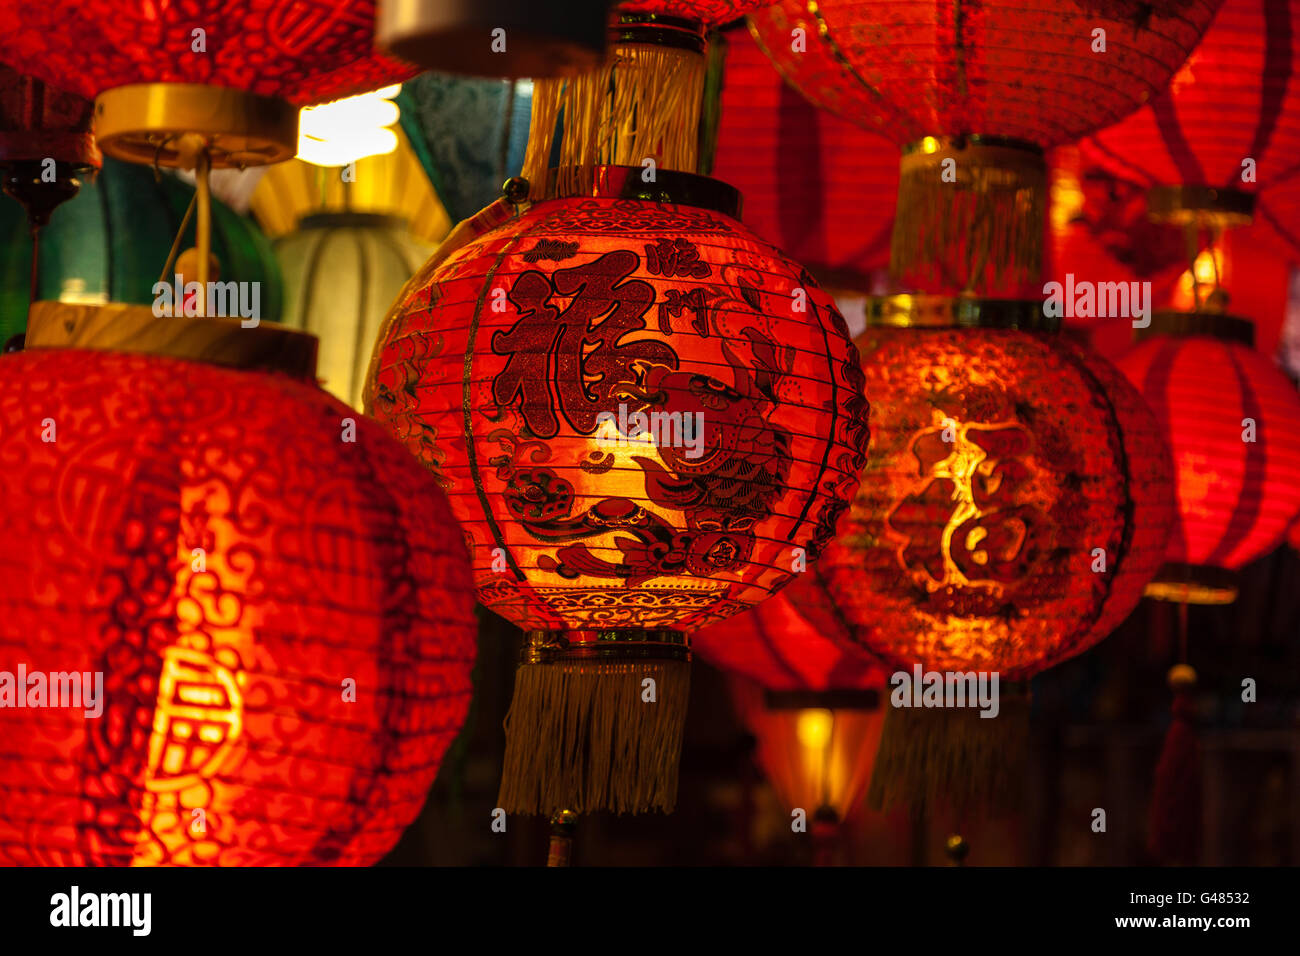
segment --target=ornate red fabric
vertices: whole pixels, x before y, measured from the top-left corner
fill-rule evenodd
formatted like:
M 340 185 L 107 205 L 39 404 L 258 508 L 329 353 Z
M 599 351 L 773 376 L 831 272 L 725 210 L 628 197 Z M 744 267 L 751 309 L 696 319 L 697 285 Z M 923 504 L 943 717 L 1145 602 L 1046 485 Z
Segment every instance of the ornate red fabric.
M 891 666 L 998 671 L 1005 680 L 1022 679 L 1086 649 L 1106 636 L 1132 610 L 1161 561 L 1173 512 L 1171 465 L 1156 422 L 1137 393 L 1111 365 L 1058 336 L 1015 331 L 869 328 L 859 339 L 873 410 L 873 445 L 859 492 L 840 533 L 817 567 L 859 642 Z
M 1082 145 L 1087 155 L 1117 174 L 1152 185 L 1199 185 L 1230 188 L 1252 192 L 1295 177 L 1300 168 L 1300 79 L 1295 75 L 1300 62 L 1300 0 L 1225 0 L 1203 40 L 1164 93 L 1129 118 L 1094 135 Z M 1243 161 L 1254 160 L 1251 180 L 1243 181 Z
M 526 629 L 673 628 L 691 630 L 756 603 L 789 581 L 800 548 L 810 561 L 830 539 L 857 481 L 867 440 L 867 410 L 856 353 L 833 303 L 798 266 L 725 214 L 689 206 L 610 198 L 548 200 L 452 253 L 396 308 L 378 341 L 368 396 L 374 415 L 440 476 L 469 541 L 481 602 Z
M 1178 512 L 1168 546 L 1167 561 L 1236 569 L 1277 547 L 1300 508 L 1300 392 L 1270 360 L 1246 345 L 1197 336 L 1157 336 L 1141 343 L 1118 363 L 1122 371 L 1136 384 L 1159 421 L 1174 457 Z M 1255 422 L 1254 441 L 1248 441 L 1247 418 Z
M 51 348 L 0 357 L 0 456 L 10 480 L 0 527 L 0 672 L 27 674 L 27 702 L 33 702 L 32 674 L 102 674 L 101 713 L 88 717 L 83 707 L 0 707 L 0 862 L 8 864 L 175 865 L 369 864 L 381 857 L 420 810 L 441 758 L 467 714 L 475 645 L 473 594 L 456 525 L 435 482 L 382 430 L 318 389 L 288 379 L 176 359 Z
M 304 105 L 345 97 L 411 78 L 418 69 L 373 51 L 374 1 L 370 0 L 194 0 L 181 4 L 151 0 L 123 5 L 119 0 L 0 0 L 0 19 L 8 25 L 0 37 L 0 60 L 61 88 L 91 98 L 108 89 L 125 84 L 151 82 L 196 83 L 235 88 Z M 196 31 L 202 31 L 202 52 L 196 51 Z
M 755 35 L 784 76 L 814 103 L 905 145 L 927 136 L 985 135 L 1017 138 L 1046 147 L 1063 143 L 1122 118 L 1161 90 L 1197 43 L 1217 6 L 1217 0 L 1168 0 L 1152 3 L 1065 0 L 1035 5 L 999 0 L 980 2 L 936 0 L 783 0 L 750 16 Z M 1106 53 L 1092 53 L 1095 29 L 1105 29 Z M 806 52 L 792 50 L 794 29 L 802 29 Z
M 869 288 L 864 277 L 887 266 L 899 175 L 897 150 L 891 142 L 813 106 L 780 77 L 746 31 L 727 32 L 727 55 L 721 97 L 721 117 L 713 168 L 715 175 L 740 189 L 745 198 L 745 219 L 748 226 L 824 279 L 841 276 L 863 289 Z

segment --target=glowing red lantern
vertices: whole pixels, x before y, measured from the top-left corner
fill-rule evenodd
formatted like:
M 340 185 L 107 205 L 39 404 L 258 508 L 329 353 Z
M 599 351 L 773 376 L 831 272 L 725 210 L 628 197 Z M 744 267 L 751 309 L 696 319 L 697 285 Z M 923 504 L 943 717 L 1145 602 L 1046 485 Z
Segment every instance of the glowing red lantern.
M 1178 511 L 1165 559 L 1170 563 L 1147 590 L 1153 596 L 1195 603 L 1220 603 L 1235 599 L 1234 571 L 1278 546 L 1300 509 L 1300 393 L 1271 360 L 1252 349 L 1252 326 L 1244 320 L 1217 314 L 1157 312 L 1148 331 L 1168 333 L 1149 336 L 1118 363 L 1152 407 L 1174 456 Z
M 738 715 L 757 741 L 756 758 L 787 808 L 804 808 L 812 817 L 821 856 L 828 856 L 832 848 L 824 843 L 851 814 L 868 783 L 885 713 L 881 705 L 886 675 L 879 663 L 850 643 L 845 625 L 837 619 L 833 603 L 813 572 L 807 572 L 776 596 L 747 612 L 705 628 L 693 635 L 693 648 L 703 660 L 735 675 L 731 688 Z M 833 626 L 832 632 L 822 631 L 817 622 Z M 812 609 L 810 619 L 800 609 Z
M 471 583 L 453 518 L 435 482 L 381 429 L 314 386 L 314 338 L 284 330 L 154 316 L 139 306 L 86 307 L 41 303 L 34 307 L 26 351 L 0 357 L 0 453 L 13 480 L 0 528 L 1 677 L 0 860 L 8 864 L 163 865 L 369 864 L 381 858 L 422 807 L 441 758 L 468 711 L 475 644 Z M 176 356 L 197 345 L 221 362 L 287 360 L 294 376 L 228 368 Z M 151 337 L 172 355 L 121 352 Z M 111 338 L 90 349 L 85 334 L 106 330 Z M 53 698 L 56 679 L 69 697 Z
M 1300 2 L 1289 0 L 1225 0 L 1205 36 L 1164 93 L 1127 119 L 1099 132 L 1084 143 L 1086 155 L 1118 174 L 1160 188 L 1152 194 L 1152 213 L 1179 222 L 1212 219 L 1223 225 L 1250 221 L 1253 192 L 1293 179 L 1298 169 L 1293 159 L 1300 148 L 1300 91 L 1294 76 L 1300 61 Z
M 896 151 L 888 140 L 814 106 L 782 80 L 747 32 L 729 30 L 716 149 L 711 173 L 737 187 L 745 197 L 745 223 L 826 281 L 840 277 L 859 288 L 869 288 L 869 275 L 888 266 L 898 171 Z
M 689 659 L 685 632 L 738 612 L 786 584 L 799 561 L 813 559 L 830 538 L 857 480 L 868 434 L 860 371 L 841 316 L 806 273 L 733 219 L 739 196 L 713 179 L 662 171 L 647 185 L 637 169 L 598 168 L 592 197 L 541 202 L 423 269 L 381 330 L 369 378 L 366 407 L 440 475 L 469 543 L 481 602 L 532 633 L 509 719 L 502 808 L 523 811 L 671 808 Z M 658 685 L 655 707 L 641 704 L 645 677 Z
M 904 149 L 891 264 L 898 275 L 913 281 L 937 281 L 947 289 L 978 289 L 985 294 L 1021 289 L 1038 281 L 1046 202 L 1046 171 L 1042 151 L 1120 119 L 1161 89 L 1198 41 L 1217 4 L 1211 0 L 1170 0 L 1154 3 L 1099 3 L 1077 0 L 1035 5 L 994 0 L 973 4 L 912 0 L 784 0 L 749 17 L 756 37 L 783 75 L 814 103 L 892 139 Z
M 34 5 L 19 0 L 0 0 L 0 19 L 17 28 L 0 38 L 0 59 L 60 88 L 96 99 L 96 125 L 98 144 L 108 154 L 133 161 L 174 165 L 185 163 L 184 132 L 206 136 L 215 166 L 277 162 L 292 157 L 297 149 L 297 108 L 400 82 L 415 74 L 416 68 L 373 52 L 374 0 L 295 0 L 291 3 L 268 3 L 257 0 L 198 0 L 184 4 L 145 2 L 124 5 L 110 0 L 51 0 Z

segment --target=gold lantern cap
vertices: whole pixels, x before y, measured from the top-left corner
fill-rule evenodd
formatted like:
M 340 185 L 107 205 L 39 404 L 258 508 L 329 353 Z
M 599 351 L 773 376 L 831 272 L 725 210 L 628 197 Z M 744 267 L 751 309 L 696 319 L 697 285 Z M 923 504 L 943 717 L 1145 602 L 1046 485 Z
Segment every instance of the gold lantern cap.
M 1044 314 L 1044 304 L 1041 300 L 986 298 L 962 295 L 913 294 L 865 297 L 866 323 L 868 328 L 888 327 L 934 329 L 1014 329 L 1023 331 L 1053 333 L 1060 331 L 1060 318 Z

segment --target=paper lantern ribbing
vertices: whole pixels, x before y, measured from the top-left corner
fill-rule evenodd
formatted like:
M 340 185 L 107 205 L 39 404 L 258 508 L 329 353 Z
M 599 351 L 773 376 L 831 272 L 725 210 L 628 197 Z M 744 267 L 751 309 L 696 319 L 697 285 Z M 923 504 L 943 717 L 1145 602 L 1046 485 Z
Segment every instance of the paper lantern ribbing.
M 801 548 L 811 561 L 831 537 L 858 477 L 867 435 L 861 373 L 841 317 L 809 276 L 731 217 L 738 197 L 715 180 L 661 172 L 649 195 L 692 194 L 713 207 L 625 198 L 640 191 L 640 169 L 598 168 L 594 197 L 539 202 L 417 274 L 381 334 L 371 369 L 367 408 L 440 475 L 469 541 L 481 602 L 534 634 L 532 664 L 521 668 L 509 725 L 506 783 L 522 775 L 509 762 L 527 757 L 556 790 L 503 795 L 506 810 L 634 810 L 672 806 L 677 760 L 663 760 L 661 744 L 623 751 L 593 744 L 592 771 L 581 786 L 557 778 L 566 736 L 564 713 L 541 702 L 574 693 L 579 714 L 604 705 L 603 732 L 634 737 L 642 720 L 656 739 L 680 738 L 688 655 L 683 633 L 755 604 L 790 580 Z M 640 674 L 657 678 L 659 702 L 651 709 L 640 705 Z
M 1197 322 L 1203 334 L 1150 336 L 1117 363 L 1139 389 L 1159 421 L 1174 458 L 1178 513 L 1165 558 L 1171 564 L 1148 589 L 1155 596 L 1201 603 L 1221 603 L 1236 597 L 1231 573 L 1277 546 L 1300 509 L 1300 393 L 1278 368 L 1250 346 L 1249 323 L 1224 316 L 1184 314 L 1182 322 Z M 1210 337 L 1211 325 L 1241 334 L 1236 341 Z M 1154 330 L 1177 314 L 1159 312 L 1151 321 Z
M 1110 633 L 1138 603 L 1143 587 L 1159 567 L 1173 514 L 1171 464 L 1157 424 L 1135 389 L 1107 362 L 1051 334 L 1005 329 L 872 328 L 858 339 L 877 426 L 859 493 L 837 539 L 817 566 L 859 642 L 890 664 L 939 671 L 990 670 L 1005 680 L 1022 680 L 1090 647 Z
M 0 862 L 45 865 L 191 865 L 368 864 L 380 859 L 420 810 L 439 763 L 468 711 L 475 644 L 472 587 L 455 523 L 435 482 L 383 431 L 316 388 L 287 378 L 159 356 L 64 348 L 37 348 L 0 358 L 0 455 L 10 476 L 9 503 L 0 522 L 0 658 L 0 698 L 26 675 L 25 708 L 5 699 L 0 723 Z M 55 675 L 72 675 L 84 697 L 55 702 Z M 41 304 L 60 325 L 72 307 Z M 86 701 L 92 676 L 103 684 L 97 704 Z M 355 442 L 345 441 L 344 420 L 354 419 Z M 34 708 L 38 674 L 47 706 Z M 129 323 L 128 306 L 112 314 Z
M 910 0 L 784 0 L 750 16 L 753 31 L 782 74 L 813 102 L 892 139 L 904 148 L 892 259 L 896 274 L 913 281 L 937 281 L 949 288 L 1013 294 L 1038 280 L 1046 199 L 1046 171 L 1041 149 L 1068 142 L 1126 116 L 1163 87 L 1199 40 L 1218 4 L 1215 0 L 1167 0 L 1151 3 L 1068 0 L 1035 5 L 994 0 L 975 4 Z

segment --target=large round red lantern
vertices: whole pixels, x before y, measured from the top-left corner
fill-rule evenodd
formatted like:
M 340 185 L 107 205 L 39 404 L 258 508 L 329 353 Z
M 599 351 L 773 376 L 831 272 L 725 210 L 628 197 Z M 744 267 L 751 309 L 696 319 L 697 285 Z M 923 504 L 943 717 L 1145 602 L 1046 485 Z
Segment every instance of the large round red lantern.
M 33 310 L 26 351 L 0 357 L 0 454 L 11 480 L 0 535 L 0 649 L 6 672 L 0 675 L 0 860 L 10 864 L 177 865 L 369 864 L 381 858 L 420 810 L 439 764 L 468 710 L 476 636 L 471 583 L 454 520 L 436 483 L 383 430 L 315 387 L 302 333 L 175 318 L 156 320 L 140 306 L 87 307 L 40 303 Z M 179 356 L 196 346 L 222 363 L 293 359 L 292 376 L 223 367 Z M 165 354 L 129 354 L 130 340 L 157 342 Z M 91 341 L 106 331 L 110 342 L 91 347 L 42 347 Z
M 1178 512 L 1166 553 L 1167 565 L 1147 590 L 1154 596 L 1193 603 L 1220 603 L 1235 599 L 1234 571 L 1278 546 L 1300 509 L 1300 393 L 1274 363 L 1253 349 L 1251 323 L 1224 314 L 1157 312 L 1148 331 L 1153 333 L 1118 363 L 1141 392 L 1158 419 L 1174 457 Z
M 954 3 L 923 0 L 784 0 L 750 16 L 753 32 L 783 75 L 813 102 L 894 140 L 904 149 L 891 264 L 898 275 L 910 281 L 991 294 L 1023 294 L 1039 280 L 1047 179 L 1042 149 L 1067 142 L 1129 114 L 1162 88 L 1198 41 L 1217 4 L 1211 0 L 1169 0 L 1153 3 L 1069 1 L 1035 5 L 1008 2 Z
M 1023 756 L 1024 738 L 1015 725 L 1028 715 L 1028 698 L 1008 687 L 1088 648 L 1106 636 L 1132 611 L 1160 563 L 1173 512 L 1171 465 L 1156 422 L 1135 389 L 1110 364 L 1054 333 L 1039 304 L 996 303 L 900 296 L 872 301 L 868 329 L 858 340 L 876 427 L 861 486 L 837 538 L 816 567 L 850 627 L 851 639 L 897 669 L 886 728 L 870 796 L 874 806 L 949 798 L 957 802 L 1004 804 L 1017 776 L 990 758 Z M 912 710 L 925 680 L 967 674 L 983 675 L 1000 720 L 982 719 L 972 707 Z
M 675 791 L 677 749 L 684 711 L 688 631 L 739 612 L 781 587 L 828 542 L 857 480 L 867 436 L 861 373 L 842 319 L 809 275 L 734 220 L 738 196 L 716 180 L 661 170 L 654 184 L 643 185 L 639 169 L 599 168 L 591 197 L 540 202 L 417 273 L 381 332 L 368 381 L 367 408 L 440 475 L 467 534 L 481 602 L 532 633 L 510 717 L 501 807 L 525 811 L 670 808 Z M 657 704 L 641 706 L 642 680 L 656 681 Z M 587 770 L 572 756 L 590 750 Z

